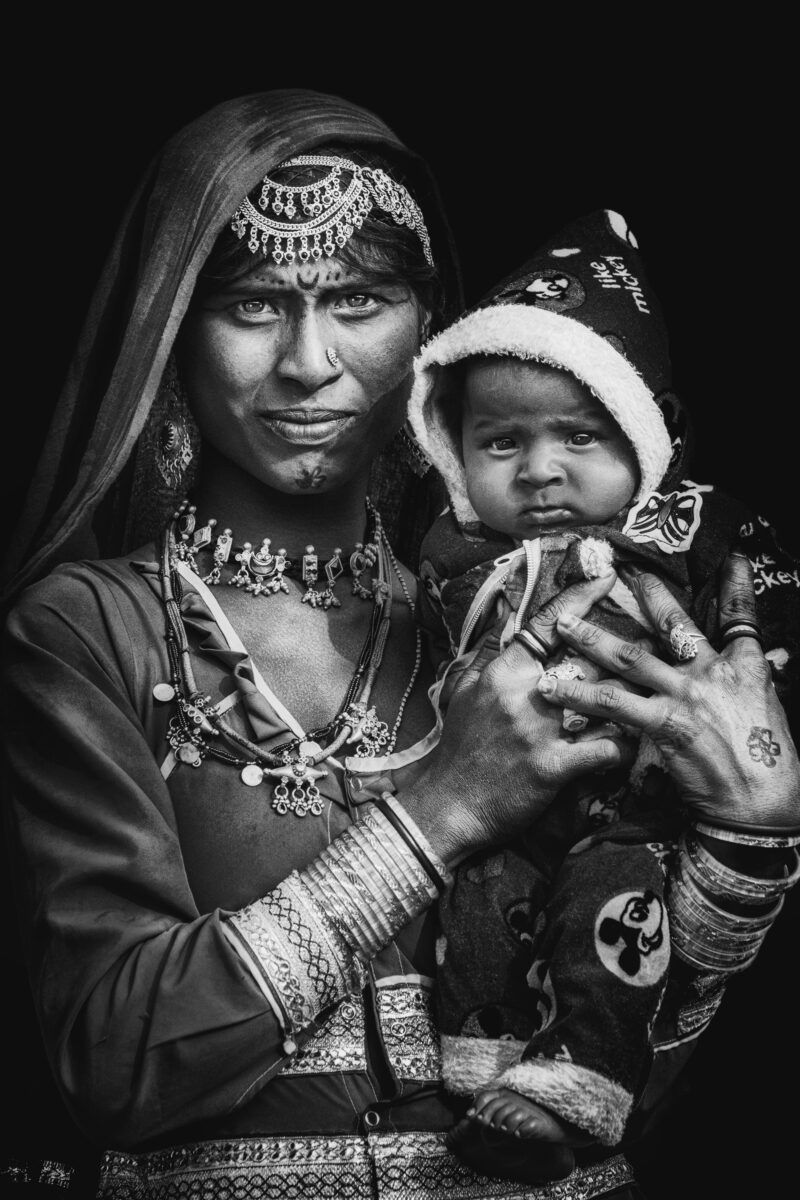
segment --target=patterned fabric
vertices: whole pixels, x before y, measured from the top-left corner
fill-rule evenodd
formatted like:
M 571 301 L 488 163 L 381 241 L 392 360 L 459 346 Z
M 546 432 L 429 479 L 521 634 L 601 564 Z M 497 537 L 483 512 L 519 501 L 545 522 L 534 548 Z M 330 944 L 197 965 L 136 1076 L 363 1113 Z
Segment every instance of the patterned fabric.
M 398 1077 L 408 1080 L 438 1082 L 441 1078 L 441 1051 L 438 1034 L 434 1024 L 430 991 L 412 984 L 378 988 L 378 1014 L 384 1043 L 389 1060 Z
M 244 1200 L 445 1200 L 593 1200 L 633 1180 L 632 1168 L 620 1155 L 593 1166 L 575 1169 L 566 1179 L 539 1187 L 527 1186 L 475 1172 L 452 1155 L 444 1143 L 444 1134 L 412 1133 L 320 1138 L 275 1138 L 203 1143 L 136 1157 L 112 1151 L 104 1157 L 97 1200 L 208 1200 L 229 1195 Z
M 367 1067 L 363 998 L 359 995 L 344 999 L 327 1018 L 321 1028 L 315 1031 L 279 1072 L 279 1076 L 317 1075 L 342 1071 L 346 1072 L 365 1071 Z
M 327 925 L 314 911 L 314 905 L 303 901 L 301 890 L 293 876 L 259 901 L 232 915 L 229 919 L 247 945 L 271 987 L 278 992 L 289 1019 L 291 1030 L 299 1030 L 310 1024 L 318 1014 L 348 992 L 347 980 L 341 964 L 344 948 L 333 939 Z

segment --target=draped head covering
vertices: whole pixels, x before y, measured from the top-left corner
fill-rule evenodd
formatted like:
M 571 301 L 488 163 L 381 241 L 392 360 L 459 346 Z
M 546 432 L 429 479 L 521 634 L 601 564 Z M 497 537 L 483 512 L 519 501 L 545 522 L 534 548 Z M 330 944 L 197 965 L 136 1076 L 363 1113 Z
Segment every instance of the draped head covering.
M 460 280 L 451 238 L 435 182 L 425 163 L 408 149 L 376 115 L 346 100 L 308 90 L 280 89 L 225 101 L 180 130 L 153 159 L 127 210 L 100 279 L 16 529 L 11 538 L 3 572 L 6 601 L 61 562 L 77 558 L 94 558 L 126 552 L 125 531 L 133 476 L 131 455 L 143 430 L 198 275 L 217 238 L 244 197 L 272 169 L 286 159 L 331 143 L 379 153 L 398 165 L 423 212 L 451 317 L 461 308 Z M 407 472 L 390 480 L 392 497 L 414 478 Z

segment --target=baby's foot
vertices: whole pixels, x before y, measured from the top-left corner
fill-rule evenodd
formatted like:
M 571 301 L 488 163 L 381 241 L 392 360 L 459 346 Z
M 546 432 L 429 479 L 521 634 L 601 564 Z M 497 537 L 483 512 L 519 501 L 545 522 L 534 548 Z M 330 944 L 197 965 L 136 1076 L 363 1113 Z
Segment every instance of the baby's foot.
M 467 1113 L 450 1131 L 447 1141 L 451 1149 L 476 1170 L 484 1174 L 535 1184 L 563 1179 L 573 1171 L 575 1163 L 574 1151 L 567 1140 L 569 1127 L 548 1112 L 512 1091 L 501 1089 L 479 1093 Z
M 466 1116 L 471 1119 L 495 1130 L 522 1139 L 529 1139 L 561 1144 L 574 1144 L 573 1128 L 554 1114 L 518 1093 L 506 1088 L 482 1091 L 477 1094 Z

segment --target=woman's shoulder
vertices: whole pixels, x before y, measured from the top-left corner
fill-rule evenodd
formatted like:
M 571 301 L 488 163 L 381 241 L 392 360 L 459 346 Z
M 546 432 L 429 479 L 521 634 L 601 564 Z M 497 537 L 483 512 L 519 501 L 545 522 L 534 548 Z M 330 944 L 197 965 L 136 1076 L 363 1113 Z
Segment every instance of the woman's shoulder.
M 132 612 L 146 613 L 153 610 L 156 600 L 152 584 L 157 576 L 155 547 L 151 544 L 129 554 L 114 558 L 73 561 L 59 565 L 44 578 L 30 585 L 20 594 L 9 613 L 7 623 L 9 629 L 54 623 L 62 628 L 66 625 L 88 633 L 100 623 L 105 627 L 129 619 Z

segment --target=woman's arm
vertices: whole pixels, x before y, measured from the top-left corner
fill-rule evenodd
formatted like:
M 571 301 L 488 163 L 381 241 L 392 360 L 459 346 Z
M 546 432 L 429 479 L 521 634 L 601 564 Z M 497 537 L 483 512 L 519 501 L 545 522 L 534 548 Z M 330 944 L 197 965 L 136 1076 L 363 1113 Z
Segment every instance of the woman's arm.
M 9 619 L 5 648 L 6 740 L 12 775 L 10 847 L 34 997 L 51 1065 L 74 1119 L 94 1137 L 113 1145 L 127 1146 L 233 1110 L 269 1081 L 313 1020 L 359 983 L 359 967 L 405 923 L 433 901 L 441 887 L 424 862 L 446 883 L 446 864 L 541 811 L 564 780 L 564 763 L 575 772 L 619 756 L 611 740 L 563 755 L 559 720 L 547 704 L 529 702 L 538 669 L 519 646 L 480 681 L 415 790 L 419 810 L 434 817 L 438 840 L 412 824 L 421 859 L 383 813 L 371 809 L 373 828 L 348 830 L 310 866 L 237 913 L 199 913 L 186 876 L 171 798 L 139 719 L 129 682 L 146 647 L 127 644 L 123 621 L 112 628 L 91 592 L 58 575 Z M 477 751 L 501 703 L 509 716 L 509 737 Z M 587 612 L 595 597 L 590 587 L 572 597 L 576 610 Z M 310 934 L 307 946 L 295 940 L 298 912 Z
M 660 661 L 640 646 L 624 642 L 579 618 L 561 618 L 558 630 L 571 645 L 623 680 L 593 683 L 577 680 L 543 680 L 538 689 L 552 704 L 567 704 L 587 714 L 640 728 L 655 741 L 690 813 L 692 827 L 678 849 L 670 874 L 670 907 L 674 948 L 687 962 L 703 970 L 738 971 L 752 962 L 787 890 L 798 876 L 795 847 L 800 839 L 800 766 L 785 712 L 772 685 L 770 667 L 755 636 L 733 637 L 717 652 L 699 633 L 660 580 L 638 572 L 627 577 L 665 643 L 677 625 L 696 640 L 696 657 L 673 664 Z M 732 554 L 727 561 L 720 592 L 720 628 L 757 629 L 751 568 L 745 556 Z

